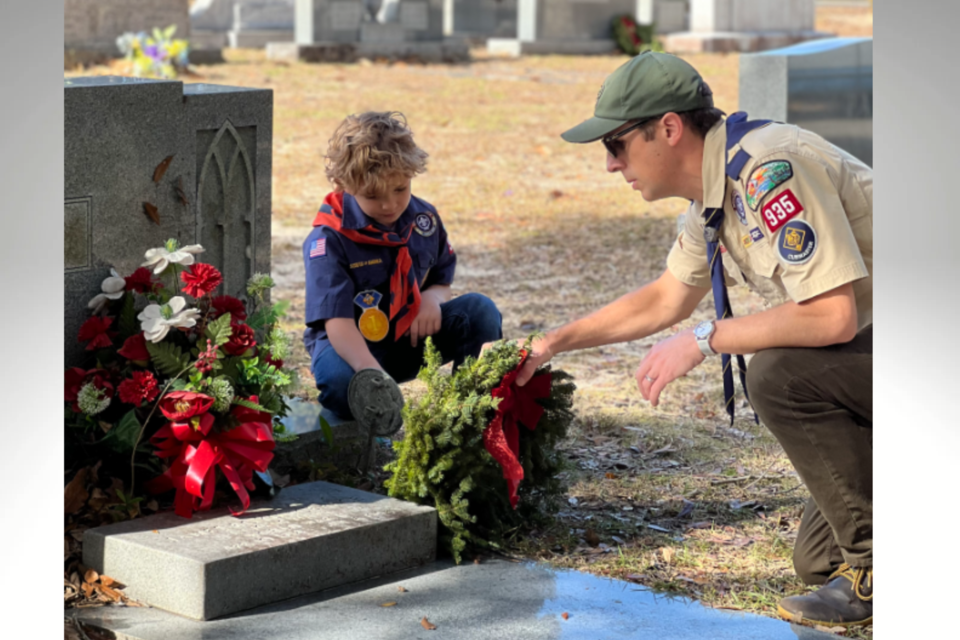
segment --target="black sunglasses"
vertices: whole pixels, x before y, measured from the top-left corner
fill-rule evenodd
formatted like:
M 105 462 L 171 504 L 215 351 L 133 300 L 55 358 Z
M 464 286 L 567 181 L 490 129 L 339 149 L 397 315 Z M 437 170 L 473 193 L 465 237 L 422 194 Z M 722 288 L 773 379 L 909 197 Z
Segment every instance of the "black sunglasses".
M 602 142 L 606 149 L 614 158 L 618 158 L 618 153 L 625 149 L 624 142 L 620 140 L 621 137 L 656 118 L 648 118 L 639 121 L 628 127 L 610 136 L 601 139 Z

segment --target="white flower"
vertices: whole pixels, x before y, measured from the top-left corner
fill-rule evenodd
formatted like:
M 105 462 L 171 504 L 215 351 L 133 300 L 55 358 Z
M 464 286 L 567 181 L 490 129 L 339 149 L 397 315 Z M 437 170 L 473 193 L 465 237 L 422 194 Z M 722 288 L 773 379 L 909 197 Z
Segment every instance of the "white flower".
M 119 299 L 124 294 L 125 286 L 125 279 L 119 276 L 115 269 L 110 269 L 111 276 L 107 278 L 102 282 L 101 289 L 101 293 L 97 294 L 88 304 L 88 308 L 92 309 L 94 315 L 99 314 L 109 301 Z
M 201 245 L 189 245 L 181 248 L 175 239 L 171 239 L 166 242 L 164 247 L 148 249 L 145 255 L 146 261 L 140 265 L 146 267 L 153 267 L 154 274 L 159 274 L 165 270 L 169 264 L 179 264 L 185 266 L 192 265 L 195 261 L 194 255 L 205 251 Z
M 144 332 L 145 338 L 154 343 L 160 342 L 167 334 L 171 327 L 180 327 L 187 328 L 195 326 L 196 321 L 200 314 L 198 309 L 185 309 L 186 301 L 182 296 L 174 296 L 166 305 L 150 304 L 136 317 L 141 321 L 141 328 Z
M 92 416 L 100 413 L 106 409 L 111 403 L 111 399 L 107 396 L 105 391 L 97 388 L 92 382 L 88 382 L 79 390 L 77 398 L 77 403 L 82 412 Z

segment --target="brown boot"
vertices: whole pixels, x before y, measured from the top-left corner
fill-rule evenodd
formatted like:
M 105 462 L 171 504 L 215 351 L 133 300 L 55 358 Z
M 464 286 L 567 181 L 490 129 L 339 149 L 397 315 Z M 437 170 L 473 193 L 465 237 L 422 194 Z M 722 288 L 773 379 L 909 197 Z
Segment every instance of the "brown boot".
M 781 617 L 792 622 L 845 627 L 872 624 L 872 568 L 855 568 L 845 563 L 836 570 L 821 588 L 810 594 L 787 597 L 779 603 L 778 612 Z

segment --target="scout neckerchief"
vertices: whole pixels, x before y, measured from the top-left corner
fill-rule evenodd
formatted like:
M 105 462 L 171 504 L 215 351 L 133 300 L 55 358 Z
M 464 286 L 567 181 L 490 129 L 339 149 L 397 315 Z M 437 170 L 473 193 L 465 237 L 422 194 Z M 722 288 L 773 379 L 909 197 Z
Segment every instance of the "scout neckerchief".
M 733 316 L 725 282 L 719 243 L 719 232 L 724 219 L 724 204 L 726 200 L 726 176 L 737 181 L 745 165 L 752 157 L 741 148 L 731 160 L 727 161 L 730 151 L 749 132 L 770 122 L 769 120 L 746 120 L 747 116 L 745 112 L 737 112 L 726 119 L 725 125 L 727 134 L 725 160 L 726 164 L 723 199 L 720 207 L 706 209 L 703 214 L 705 219 L 704 236 L 707 246 L 707 258 L 711 273 L 711 277 L 716 313 L 718 320 Z M 730 417 L 732 426 L 734 419 L 734 384 L 731 354 L 721 353 L 722 362 L 725 408 Z M 738 354 L 737 359 L 740 381 L 745 395 L 749 401 L 746 384 L 746 366 L 743 356 Z M 755 421 L 759 422 L 755 413 Z
M 409 328 L 417 315 L 421 301 L 420 291 L 407 245 L 414 226 L 412 222 L 397 231 L 383 231 L 371 225 L 356 230 L 343 228 L 343 192 L 327 194 L 312 226 L 327 226 L 355 243 L 394 247 L 399 247 L 393 270 L 390 279 L 390 303 L 389 316 L 391 321 L 397 317 L 395 340 L 399 339 Z

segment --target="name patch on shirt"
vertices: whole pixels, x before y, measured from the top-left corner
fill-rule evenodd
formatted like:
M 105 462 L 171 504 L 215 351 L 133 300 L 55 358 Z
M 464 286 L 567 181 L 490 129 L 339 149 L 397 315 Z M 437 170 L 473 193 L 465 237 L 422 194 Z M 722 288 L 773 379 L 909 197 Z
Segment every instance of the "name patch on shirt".
M 359 268 L 383 263 L 383 260 L 379 258 L 369 260 L 352 263 L 348 266 L 352 269 L 356 269 Z
M 795 220 L 787 223 L 780 232 L 780 241 L 778 245 L 779 254 L 784 261 L 790 264 L 799 265 L 808 262 L 813 256 L 817 247 L 817 239 L 815 231 L 811 225 L 801 220 Z
M 326 238 L 321 238 L 314 241 L 310 246 L 309 256 L 311 259 L 319 257 L 325 256 L 326 252 Z
M 803 207 L 790 189 L 787 189 L 773 200 L 764 205 L 762 212 L 763 219 L 769 231 L 773 233 L 786 224 L 791 219 L 803 211 Z
M 764 196 L 776 187 L 792 177 L 792 165 L 787 161 L 770 161 L 756 168 L 751 175 L 746 187 L 746 200 L 751 209 L 756 211 Z

